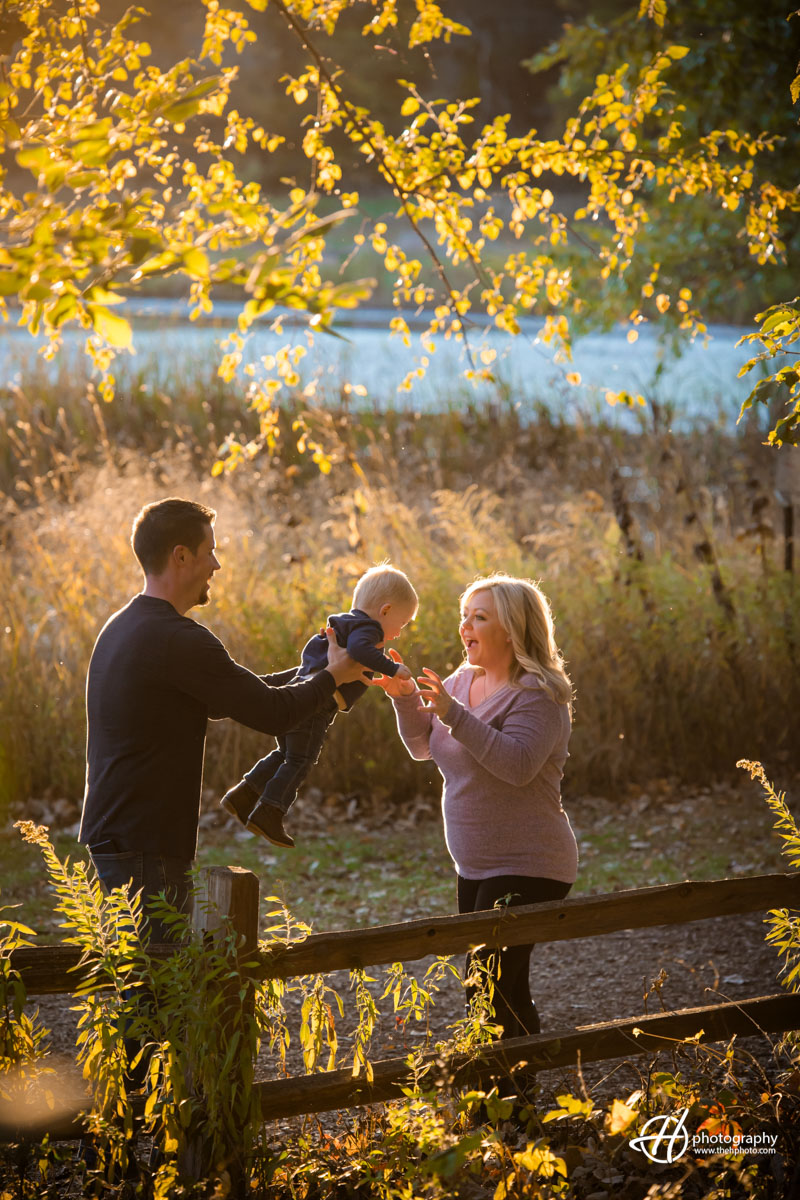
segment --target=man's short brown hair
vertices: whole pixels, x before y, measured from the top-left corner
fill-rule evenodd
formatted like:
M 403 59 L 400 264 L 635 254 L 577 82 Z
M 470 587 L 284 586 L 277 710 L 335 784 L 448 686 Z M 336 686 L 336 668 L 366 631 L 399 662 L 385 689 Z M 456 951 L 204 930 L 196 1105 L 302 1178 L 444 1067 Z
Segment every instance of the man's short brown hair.
M 195 555 L 199 546 L 216 517 L 216 511 L 197 502 L 171 497 L 144 506 L 134 520 L 131 537 L 133 551 L 146 575 L 158 575 L 163 571 L 175 546 L 184 545 Z

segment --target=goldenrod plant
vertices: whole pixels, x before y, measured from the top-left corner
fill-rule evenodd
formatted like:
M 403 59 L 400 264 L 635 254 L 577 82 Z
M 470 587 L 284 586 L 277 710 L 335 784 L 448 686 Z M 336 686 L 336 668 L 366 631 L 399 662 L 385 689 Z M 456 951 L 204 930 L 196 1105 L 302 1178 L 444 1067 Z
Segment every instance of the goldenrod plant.
M 236 938 L 231 932 L 215 943 L 192 932 L 187 919 L 164 901 L 156 910 L 178 943 L 172 956 L 160 960 L 149 955 L 141 897 L 119 887 L 106 894 L 85 861 L 60 861 L 43 827 L 22 821 L 21 835 L 41 849 L 65 943 L 79 947 L 83 978 L 74 991 L 78 1013 L 77 1058 L 91 1095 L 86 1111 L 87 1137 L 93 1145 L 86 1178 L 110 1181 L 128 1176 L 137 1156 L 137 1139 L 152 1138 L 161 1157 L 151 1181 L 155 1197 L 168 1197 L 191 1161 L 193 1171 L 215 1179 L 228 1179 L 250 1161 L 259 1129 L 257 1103 L 252 1086 L 262 1021 L 242 1003 L 231 1005 L 231 996 L 244 996 L 246 964 L 235 959 Z M 138 1092 L 144 1101 L 143 1112 L 137 1118 L 133 1099 Z
M 800 828 L 786 801 L 786 793 L 777 791 L 761 763 L 748 760 L 740 760 L 736 765 L 749 773 L 751 778 L 761 784 L 765 800 L 775 819 L 774 828 L 782 843 L 782 852 L 794 870 L 800 870 Z M 766 937 L 767 942 L 774 946 L 783 960 L 782 973 L 784 985 L 796 992 L 800 990 L 800 912 L 786 909 L 776 909 L 770 911 L 767 917 L 769 928 Z

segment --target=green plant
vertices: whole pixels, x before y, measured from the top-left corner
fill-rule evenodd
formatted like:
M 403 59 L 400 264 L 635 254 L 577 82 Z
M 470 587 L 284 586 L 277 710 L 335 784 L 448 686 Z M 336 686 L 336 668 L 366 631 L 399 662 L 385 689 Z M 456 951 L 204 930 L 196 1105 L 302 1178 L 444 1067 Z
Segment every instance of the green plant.
M 766 802 L 775 817 L 774 827 L 783 844 L 781 851 L 795 870 L 800 870 L 800 829 L 786 802 L 785 792 L 778 792 L 768 778 L 762 764 L 748 760 L 740 760 L 736 765 L 749 772 L 751 778 L 758 781 L 763 789 Z M 800 913 L 786 909 L 770 910 L 767 919 L 769 927 L 766 937 L 767 942 L 775 947 L 783 961 L 782 967 L 783 983 L 793 991 L 800 991 Z
M 10 907 L 3 904 L 0 908 L 0 1121 L 6 1130 L 18 1126 L 20 1141 L 16 1144 L 0 1146 L 0 1177 L 10 1189 L 1 1194 L 11 1200 L 36 1200 L 51 1195 L 50 1184 L 62 1155 L 46 1140 L 38 1147 L 33 1139 L 26 1139 L 26 1128 L 57 1102 L 58 1074 L 49 1061 L 47 1033 L 38 1011 L 26 1011 L 26 991 L 19 973 L 12 968 L 11 956 L 15 950 L 31 945 L 35 932 L 26 925 L 9 917 Z M 28 1167 L 32 1158 L 36 1158 L 39 1180 L 34 1184 L 29 1176 Z
M 341 1066 L 335 1015 L 344 1016 L 344 1000 L 319 976 L 304 977 L 289 986 L 277 980 L 254 981 L 255 962 L 238 960 L 232 934 L 213 941 L 192 933 L 186 919 L 163 900 L 150 902 L 150 910 L 171 927 L 176 944 L 171 956 L 154 958 L 148 951 L 142 898 L 121 887 L 105 894 L 85 862 L 60 861 L 43 827 L 20 821 L 21 836 L 42 853 L 65 943 L 79 947 L 83 980 L 74 991 L 79 1013 L 77 1055 L 91 1093 L 85 1124 L 96 1158 L 84 1170 L 83 1187 L 105 1186 L 142 1168 L 137 1159 L 137 1138 L 151 1137 L 163 1155 L 151 1182 L 154 1198 L 190 1193 L 191 1189 L 228 1188 L 233 1178 L 260 1177 L 272 1170 L 270 1153 L 263 1145 L 252 1072 L 262 1038 L 284 1065 L 289 1036 L 283 1003 L 287 990 L 301 992 L 300 1044 L 306 1073 Z M 10 994 L 3 1018 L 4 1064 L 24 1062 L 31 1079 L 31 1066 L 44 1056 L 45 1030 L 37 1029 L 23 1010 L 24 990 L 9 968 L 9 951 L 26 942 L 27 928 L 10 923 L 2 963 Z M 389 975 L 384 995 L 393 994 L 397 1012 L 423 1021 L 442 977 L 454 971 L 447 959 L 432 963 L 422 986 L 398 964 Z M 379 1010 L 368 985 L 376 981 L 361 970 L 350 972 L 356 1011 L 350 1054 L 353 1073 L 371 1077 L 368 1049 Z M 263 950 L 278 936 L 283 943 L 307 936 L 310 927 L 294 920 L 282 902 L 271 896 Z M 132 1103 L 140 1079 L 146 1084 L 138 1114 Z M 19 1086 L 23 1076 L 6 1069 L 5 1087 Z
M 9 906 L 3 905 L 0 909 L 0 1009 L 2 1024 L 0 1032 L 0 1070 L 2 1074 L 2 1092 L 0 1098 L 8 1113 L 18 1101 L 24 1102 L 25 1089 L 30 1079 L 37 1079 L 45 1054 L 43 1045 L 44 1032 L 40 1024 L 24 1012 L 26 993 L 20 975 L 11 967 L 11 954 L 16 950 L 33 944 L 30 939 L 36 935 L 28 926 L 8 918 Z
M 86 978 L 74 991 L 79 1010 L 77 1056 L 92 1095 L 86 1118 L 87 1132 L 95 1146 L 97 1165 L 89 1167 L 88 1178 L 109 1179 L 125 1175 L 134 1163 L 136 1136 L 152 1136 L 164 1155 L 153 1179 L 154 1197 L 170 1197 L 187 1171 L 214 1180 L 242 1172 L 252 1157 L 259 1124 L 252 1083 L 261 1025 L 252 1006 L 244 1001 L 249 989 L 245 977 L 254 964 L 236 960 L 236 938 L 231 932 L 214 941 L 192 934 L 187 918 L 163 901 L 152 909 L 169 927 L 177 943 L 175 953 L 162 961 L 148 954 L 142 898 L 118 887 L 106 895 L 85 862 L 60 862 L 44 829 L 22 821 L 21 835 L 41 850 L 67 943 L 79 947 Z M 137 1120 L 131 1099 L 143 1076 L 147 1081 L 143 1115 Z

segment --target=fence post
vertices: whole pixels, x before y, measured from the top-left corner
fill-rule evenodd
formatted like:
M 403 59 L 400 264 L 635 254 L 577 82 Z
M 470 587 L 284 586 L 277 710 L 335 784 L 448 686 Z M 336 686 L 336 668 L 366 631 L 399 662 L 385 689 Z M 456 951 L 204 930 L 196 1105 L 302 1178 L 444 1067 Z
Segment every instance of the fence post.
M 213 934 L 222 929 L 231 928 L 239 936 L 239 956 L 250 954 L 256 949 L 258 937 L 259 895 L 259 880 L 253 872 L 236 866 L 204 868 L 200 873 L 200 886 L 197 890 L 193 914 L 193 924 L 196 929 L 206 934 Z
M 258 948 L 259 880 L 253 872 L 236 866 L 204 868 L 199 874 L 192 917 L 193 926 L 209 942 L 231 930 L 237 935 L 237 946 L 233 964 L 235 968 Z M 238 982 L 235 978 L 228 988 L 220 1032 L 220 1038 L 230 1037 L 254 1008 L 254 984 L 249 984 L 242 999 Z M 188 1179 L 201 1180 L 215 1164 L 208 1163 L 202 1131 L 189 1144 L 181 1157 L 180 1170 Z M 231 1145 L 227 1167 L 230 1174 L 233 1194 L 240 1192 L 244 1183 L 238 1145 Z

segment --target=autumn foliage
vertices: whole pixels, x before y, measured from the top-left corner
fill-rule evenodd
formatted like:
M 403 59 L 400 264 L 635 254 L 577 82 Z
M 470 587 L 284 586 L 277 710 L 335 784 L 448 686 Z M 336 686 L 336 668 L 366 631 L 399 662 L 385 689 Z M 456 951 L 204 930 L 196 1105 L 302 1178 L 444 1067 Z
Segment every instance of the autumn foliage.
M 20 323 L 56 344 L 66 324 L 82 326 L 106 400 L 114 395 L 114 357 L 131 346 L 133 329 L 116 307 L 127 293 L 169 276 L 183 281 L 190 316 L 210 310 L 221 287 L 242 302 L 219 369 L 225 379 L 242 372 L 249 405 L 261 415 L 260 437 L 243 445 L 232 437 L 223 450 L 227 466 L 277 438 L 277 398 L 297 382 L 295 345 L 333 327 L 337 312 L 368 300 L 373 281 L 328 279 L 325 254 L 330 229 L 350 219 L 353 256 L 366 244 L 379 255 L 393 293 L 392 331 L 407 340 L 409 313 L 423 310 L 428 324 L 423 344 L 440 334 L 466 344 L 470 378 L 491 378 L 492 363 L 470 352 L 474 322 L 485 319 L 514 336 L 526 314 L 543 319 L 542 337 L 567 357 L 574 320 L 604 322 L 605 311 L 587 311 L 606 284 L 636 276 L 638 300 L 623 314 L 633 341 L 642 322 L 666 319 L 689 338 L 704 333 L 703 298 L 672 272 L 666 279 L 646 237 L 664 209 L 700 196 L 710 210 L 737 214 L 739 237 L 754 265 L 780 260 L 785 250 L 783 223 L 800 208 L 798 192 L 769 178 L 768 163 L 778 138 L 728 127 L 697 132 L 673 83 L 674 69 L 690 52 L 664 34 L 666 5 L 642 3 L 638 17 L 658 34 L 652 54 L 599 74 L 558 137 L 543 138 L 534 130 L 512 137 L 507 113 L 475 125 L 476 98 L 437 98 L 423 81 L 395 79 L 400 103 L 391 126 L 352 97 L 349 79 L 334 59 L 337 27 L 345 14 L 363 13 L 364 55 L 373 53 L 377 38 L 400 35 L 411 48 L 470 35 L 434 1 L 250 0 L 242 10 L 203 0 L 204 32 L 195 54 L 163 67 L 137 32 L 138 9 L 110 22 L 102 0 L 16 0 L 3 17 L 4 78 L 0 87 L 0 146 L 4 163 L 0 210 L 5 236 L 0 256 L 0 297 L 21 307 Z M 238 56 L 258 52 L 252 9 L 289 30 L 302 52 L 303 68 L 272 82 L 295 101 L 295 128 L 267 129 L 229 102 Z M 244 170 L 247 153 L 272 156 L 289 136 L 302 146 L 307 173 L 269 196 Z M 245 362 L 244 344 L 255 321 L 270 320 L 277 329 L 291 309 L 307 314 L 304 329 L 268 360 Z M 396 215 L 392 222 L 360 216 L 356 177 L 387 195 Z M 769 354 L 796 329 L 797 309 L 785 304 L 786 319 L 761 328 Z M 791 441 L 794 415 L 777 432 Z

